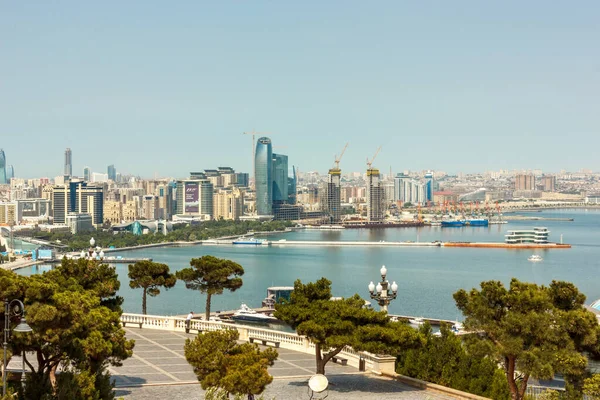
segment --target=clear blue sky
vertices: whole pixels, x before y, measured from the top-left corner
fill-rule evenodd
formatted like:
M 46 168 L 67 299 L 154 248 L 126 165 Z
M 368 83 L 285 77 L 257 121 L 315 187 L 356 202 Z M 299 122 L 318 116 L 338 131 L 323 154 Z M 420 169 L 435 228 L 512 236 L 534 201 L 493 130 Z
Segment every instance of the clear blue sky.
M 241 133 L 250 130 L 273 132 L 274 151 L 284 153 L 302 170 L 326 171 L 347 140 L 350 144 L 340 166 L 346 171 L 360 171 L 379 145 L 384 145 L 374 165 L 385 171 L 433 169 L 451 172 L 525 168 L 551 170 L 588 168 L 600 171 L 600 50 L 600 3 L 596 1 L 458 1 L 194 1 L 3 1 L 0 5 L 0 146 L 20 177 L 61 175 L 64 149 L 72 148 L 74 172 L 81 174 L 85 164 L 102 173 L 113 163 L 119 172 L 150 176 L 185 176 L 189 171 L 228 165 L 242 171 L 251 171 L 251 138 Z

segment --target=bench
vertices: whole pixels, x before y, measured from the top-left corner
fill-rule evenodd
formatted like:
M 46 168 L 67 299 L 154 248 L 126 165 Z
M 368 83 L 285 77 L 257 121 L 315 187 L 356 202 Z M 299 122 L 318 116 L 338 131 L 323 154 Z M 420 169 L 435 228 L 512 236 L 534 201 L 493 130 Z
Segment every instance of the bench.
M 348 359 L 342 357 L 335 355 L 337 356 L 333 356 L 331 360 L 335 363 L 339 363 L 338 362 L 343 366 L 346 366 L 348 361 Z
M 132 324 L 138 324 L 139 326 L 140 330 L 142 328 L 143 322 L 140 322 L 138 323 L 137 322 Z M 124 326 L 125 328 L 127 323 L 126 321 L 122 321 L 123 328 Z
M 254 337 L 250 337 L 248 338 L 250 343 L 254 343 L 255 340 L 260 341 L 261 341 L 264 346 L 267 346 L 267 343 L 271 343 L 273 344 L 275 348 L 279 348 L 281 342 L 267 339 L 256 338 Z

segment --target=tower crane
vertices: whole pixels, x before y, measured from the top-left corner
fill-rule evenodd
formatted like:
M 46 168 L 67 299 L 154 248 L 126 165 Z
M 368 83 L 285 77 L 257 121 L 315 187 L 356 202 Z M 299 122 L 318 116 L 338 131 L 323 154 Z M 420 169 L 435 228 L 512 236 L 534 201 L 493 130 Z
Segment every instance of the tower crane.
M 335 156 L 335 169 L 339 169 L 339 164 L 347 148 L 349 143 L 347 142 L 344 147 L 339 157 L 337 156 Z
M 370 161 L 367 158 L 367 163 L 368 169 L 372 169 L 372 164 L 375 159 L 380 151 L 381 150 L 381 146 L 380 145 L 375 154 Z

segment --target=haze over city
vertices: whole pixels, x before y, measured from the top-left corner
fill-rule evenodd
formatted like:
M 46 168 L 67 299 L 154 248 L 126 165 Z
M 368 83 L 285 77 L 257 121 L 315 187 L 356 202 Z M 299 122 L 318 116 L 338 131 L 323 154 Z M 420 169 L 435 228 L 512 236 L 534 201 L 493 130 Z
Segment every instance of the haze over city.
M 0 72 L 5 78 L 0 99 L 0 145 L 20 178 L 61 175 L 64 148 L 73 148 L 73 173 L 81 175 L 84 166 L 103 171 L 108 164 L 116 164 L 121 172 L 143 176 L 187 176 L 189 171 L 225 164 L 242 171 L 252 170 L 251 139 L 244 131 L 269 132 L 275 150 L 289 155 L 291 163 L 305 170 L 327 171 L 346 141 L 350 143 L 341 166 L 344 171 L 363 171 L 379 145 L 383 146 L 376 163 L 381 170 L 443 170 L 451 173 L 506 169 L 541 169 L 546 171 L 600 169 L 595 149 L 599 145 L 597 99 L 600 86 L 597 45 L 599 4 L 591 1 L 563 5 L 545 2 L 462 3 L 338 2 L 234 3 L 180 2 L 177 6 L 144 2 L 60 3 L 11 2 L 4 5 L 0 17 L 0 34 L 3 38 Z

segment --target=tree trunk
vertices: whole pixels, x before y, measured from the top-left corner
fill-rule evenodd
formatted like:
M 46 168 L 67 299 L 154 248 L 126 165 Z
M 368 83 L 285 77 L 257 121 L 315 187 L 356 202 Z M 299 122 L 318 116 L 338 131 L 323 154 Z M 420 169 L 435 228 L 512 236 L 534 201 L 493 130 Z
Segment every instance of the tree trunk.
M 505 370 L 509 388 L 511 397 L 511 400 L 521 400 L 516 382 L 515 381 L 515 361 L 514 357 L 505 357 Z
M 147 288 L 143 288 L 142 308 L 142 314 L 146 315 L 147 313 Z
M 209 322 L 210 316 L 211 296 L 211 293 L 207 293 L 206 301 L 205 316 L 205 320 Z
M 321 348 L 320 344 L 316 343 L 315 346 L 316 363 L 317 369 L 316 373 L 319 374 L 325 374 L 325 364 L 322 357 L 321 352 Z
M 519 399 L 524 399 L 527 386 L 527 383 L 529 378 L 529 374 L 525 374 L 521 383 L 521 386 L 519 390 Z
M 255 399 L 254 394 L 249 393 L 248 396 L 248 400 L 253 400 Z
M 49 379 L 54 393 L 56 393 L 57 387 L 56 376 L 56 372 L 58 365 L 59 364 L 53 364 L 49 371 Z

